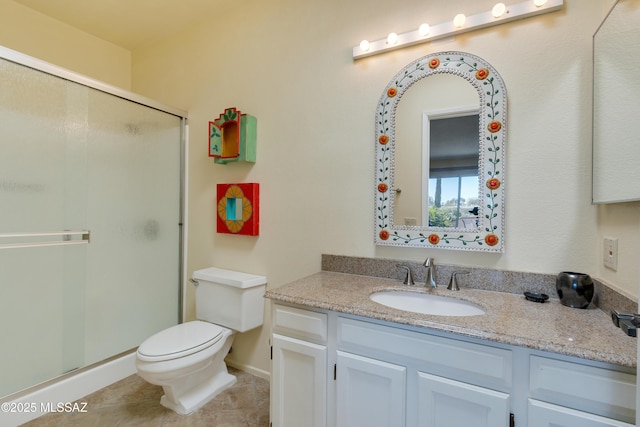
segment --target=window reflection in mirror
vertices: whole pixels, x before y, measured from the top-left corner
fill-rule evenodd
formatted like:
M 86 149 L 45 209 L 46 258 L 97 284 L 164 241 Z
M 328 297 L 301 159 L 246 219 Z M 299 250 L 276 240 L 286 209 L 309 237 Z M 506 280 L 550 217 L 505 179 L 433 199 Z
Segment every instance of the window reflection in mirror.
M 429 128 L 429 139 L 423 141 L 423 151 L 429 150 L 429 164 L 425 166 L 429 169 L 428 187 L 427 191 L 428 203 L 423 204 L 423 224 L 428 213 L 428 226 L 451 228 L 478 228 L 479 201 L 478 192 L 479 185 L 478 174 L 479 147 L 478 140 L 479 119 L 476 106 L 473 114 L 457 116 L 457 112 L 441 118 L 428 119 L 434 115 L 425 115 Z

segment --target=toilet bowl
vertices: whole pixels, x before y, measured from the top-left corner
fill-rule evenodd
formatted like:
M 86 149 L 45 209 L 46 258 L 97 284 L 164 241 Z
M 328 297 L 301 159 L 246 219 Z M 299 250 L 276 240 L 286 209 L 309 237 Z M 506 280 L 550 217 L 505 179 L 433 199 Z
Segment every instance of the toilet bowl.
M 236 382 L 235 376 L 229 374 L 224 359 L 229 352 L 236 332 L 243 332 L 262 325 L 264 308 L 263 295 L 266 282 L 266 277 L 213 268 L 193 272 L 193 278 L 196 283 L 196 317 L 200 319 L 176 325 L 159 332 L 145 340 L 138 348 L 136 355 L 136 366 L 138 375 L 149 383 L 162 386 L 164 393 L 160 401 L 162 405 L 180 414 L 186 415 L 195 411 Z
M 234 333 L 229 329 L 201 321 L 193 321 L 174 326 L 158 333 L 146 340 L 138 349 L 136 357 L 136 367 L 139 375 L 149 383 L 162 386 L 165 394 L 161 399 L 162 405 L 184 415 L 194 412 L 222 391 L 236 383 L 236 377 L 228 373 L 224 359 L 232 344 Z

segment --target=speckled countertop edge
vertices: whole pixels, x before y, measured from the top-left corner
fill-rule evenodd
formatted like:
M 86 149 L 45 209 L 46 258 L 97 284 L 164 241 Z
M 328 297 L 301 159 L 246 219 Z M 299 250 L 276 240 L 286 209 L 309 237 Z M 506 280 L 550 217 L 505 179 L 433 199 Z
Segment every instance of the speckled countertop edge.
M 441 286 L 436 289 L 419 286 L 409 287 L 395 280 L 368 276 L 323 271 L 266 292 L 265 297 L 274 301 L 327 310 L 440 331 L 512 345 L 628 367 L 636 369 L 636 338 L 629 337 L 612 323 L 610 317 L 597 307 L 583 310 L 563 306 L 558 299 L 552 298 L 544 304 L 529 302 L 521 295 L 489 290 L 464 288 L 457 292 L 451 291 Z M 372 293 L 389 289 L 409 290 L 453 297 L 473 302 L 485 310 L 485 315 L 463 317 L 455 316 L 438 316 L 406 312 L 378 304 L 368 299 Z

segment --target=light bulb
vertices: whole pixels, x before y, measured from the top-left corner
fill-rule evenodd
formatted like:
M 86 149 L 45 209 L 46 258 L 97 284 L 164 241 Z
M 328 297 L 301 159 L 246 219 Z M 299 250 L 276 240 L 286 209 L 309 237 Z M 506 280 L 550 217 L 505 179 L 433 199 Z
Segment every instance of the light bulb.
M 387 38 L 387 42 L 389 45 L 393 45 L 397 43 L 398 39 L 398 37 L 397 33 L 393 32 L 389 34 Z
M 492 15 L 496 18 L 498 18 L 504 14 L 506 10 L 506 7 L 504 3 L 498 3 L 493 7 L 492 11 Z
M 364 52 L 368 51 L 370 47 L 370 44 L 368 40 L 362 40 L 359 46 L 361 51 Z
M 418 30 L 420 35 L 424 37 L 425 36 L 429 33 L 430 29 L 430 28 L 429 24 L 423 23 L 425 24 L 421 24 Z
M 453 23 L 456 28 L 460 28 L 465 25 L 466 20 L 466 16 L 463 14 L 459 14 L 454 17 Z
M 548 0 L 534 0 L 534 5 L 537 7 L 543 6 L 547 1 Z

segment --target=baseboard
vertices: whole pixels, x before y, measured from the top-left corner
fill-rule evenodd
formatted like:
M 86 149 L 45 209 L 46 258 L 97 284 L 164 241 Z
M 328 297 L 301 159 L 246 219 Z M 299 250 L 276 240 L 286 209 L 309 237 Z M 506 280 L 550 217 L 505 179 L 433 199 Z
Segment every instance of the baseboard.
M 0 411 L 0 424 L 4 427 L 14 427 L 27 422 L 47 413 L 54 411 L 62 404 L 62 410 L 91 411 L 91 408 L 84 408 L 80 405 L 75 408 L 65 407 L 64 404 L 79 400 L 83 397 L 136 373 L 135 362 L 135 351 L 91 368 L 66 377 L 14 399 L 2 403 L 2 411 Z
M 250 365 L 239 363 L 235 361 L 228 356 L 225 360 L 227 365 L 236 369 L 246 372 L 263 379 L 270 380 L 270 376 L 271 376 L 269 371 L 262 370 Z

